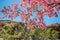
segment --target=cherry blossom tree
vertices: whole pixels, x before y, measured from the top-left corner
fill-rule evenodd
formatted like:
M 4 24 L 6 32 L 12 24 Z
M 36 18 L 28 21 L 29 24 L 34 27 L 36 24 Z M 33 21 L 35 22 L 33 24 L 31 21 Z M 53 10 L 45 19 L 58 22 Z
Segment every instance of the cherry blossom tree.
M 45 29 L 46 28 L 46 25 L 44 21 L 44 17 L 46 14 L 49 18 L 53 17 L 53 16 L 57 18 L 58 17 L 58 11 L 60 10 L 60 1 L 59 0 L 22 0 L 22 3 L 21 4 L 18 4 L 16 3 L 16 4 L 12 4 L 13 8 L 10 7 L 9 5 L 8 7 L 4 6 L 4 8 L 1 11 L 4 15 L 3 17 L 0 18 L 0 19 L 4 19 L 5 17 L 11 18 L 11 20 L 12 20 L 17 17 L 20 16 L 22 20 L 27 23 L 27 27 L 28 29 L 34 29 L 35 27 L 42 28 L 42 29 Z M 32 19 L 30 17 L 33 16 L 34 12 L 36 12 L 36 17 Z M 20 8 L 25 8 L 25 10 L 23 11 Z M 43 8 L 41 9 L 41 8 Z M 42 7 L 41 6 L 42 6 Z M 39 8 L 40 8 L 40 9 Z

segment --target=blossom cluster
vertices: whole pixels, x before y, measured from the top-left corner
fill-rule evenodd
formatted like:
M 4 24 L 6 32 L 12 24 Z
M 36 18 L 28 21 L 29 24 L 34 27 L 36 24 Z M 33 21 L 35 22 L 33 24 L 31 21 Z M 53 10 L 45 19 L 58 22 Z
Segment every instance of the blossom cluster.
M 8 18 L 11 18 L 12 21 L 14 18 L 18 17 L 19 15 L 23 21 L 25 21 L 27 23 L 27 28 L 29 28 L 29 29 L 34 29 L 36 26 L 40 28 L 45 29 L 46 28 L 46 25 L 44 21 L 44 18 L 43 18 L 46 14 L 50 19 L 51 17 L 55 16 L 55 17 L 58 17 L 58 12 L 60 10 L 60 1 L 59 0 L 22 0 L 22 3 L 21 4 L 14 4 L 12 5 L 13 7 L 12 9 L 9 5 L 8 8 L 5 5 L 4 8 L 1 11 L 5 15 L 1 18 L 2 20 L 3 18 L 8 17 Z M 36 17 L 32 19 L 30 19 L 31 16 L 33 16 L 34 12 L 36 12 Z M 23 11 L 18 8 L 25 8 L 25 10 Z M 39 8 L 42 6 L 42 9 L 40 10 Z M 19 5 L 20 5 L 20 6 Z M 19 6 L 19 7 L 18 7 Z M 38 9 L 39 9 L 39 10 Z

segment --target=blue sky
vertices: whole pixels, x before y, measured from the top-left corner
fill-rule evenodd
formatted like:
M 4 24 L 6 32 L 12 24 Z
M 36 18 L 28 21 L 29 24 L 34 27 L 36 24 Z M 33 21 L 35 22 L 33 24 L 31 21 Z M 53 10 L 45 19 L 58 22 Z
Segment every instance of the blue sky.
M 44 20 L 47 25 L 52 24 L 59 23 L 60 25 L 60 10 L 58 13 L 58 18 L 52 17 L 53 18 L 48 18 L 48 16 L 46 16 L 45 15 Z M 3 9 L 4 6 L 12 6 L 10 5 L 16 3 L 20 4 L 21 2 L 21 0 L 0 0 L 0 9 Z M 19 21 L 17 22 L 22 21 L 20 17 L 16 17 L 18 18 L 14 19 L 14 21 Z M 0 11 L 0 17 L 3 16 L 3 15 Z M 9 18 L 5 18 L 5 20 L 9 20 Z M 22 10 L 23 10 L 23 9 L 22 8 Z M 33 17 L 32 16 L 32 18 L 33 18 Z

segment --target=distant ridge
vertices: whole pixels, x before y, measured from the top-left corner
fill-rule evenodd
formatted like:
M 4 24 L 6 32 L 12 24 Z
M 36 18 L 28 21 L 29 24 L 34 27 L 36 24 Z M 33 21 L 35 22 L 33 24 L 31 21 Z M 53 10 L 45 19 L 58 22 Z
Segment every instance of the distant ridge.
M 16 21 L 6 20 L 0 20 L 0 22 L 14 22 Z

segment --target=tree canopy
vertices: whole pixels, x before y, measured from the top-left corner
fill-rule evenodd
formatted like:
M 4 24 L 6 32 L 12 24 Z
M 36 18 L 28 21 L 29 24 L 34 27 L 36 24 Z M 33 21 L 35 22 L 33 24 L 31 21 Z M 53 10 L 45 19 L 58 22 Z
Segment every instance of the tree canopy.
M 45 25 L 44 18 L 42 18 L 46 15 L 50 18 L 54 16 L 55 17 L 57 18 L 58 16 L 58 12 L 60 9 L 60 1 L 58 0 L 22 0 L 22 3 L 21 4 L 17 4 L 16 2 L 16 4 L 12 4 L 13 8 L 12 9 L 9 5 L 8 7 L 4 6 L 4 7 L 0 12 L 1 12 L 5 15 L 4 16 L 0 18 L 0 19 L 4 19 L 6 17 L 11 18 L 11 20 L 12 20 L 17 17 L 20 16 L 22 20 L 26 22 L 27 24 L 27 28 L 32 29 L 30 28 L 35 28 L 37 26 L 39 28 L 45 29 L 46 27 L 46 23 Z M 32 17 L 35 11 L 36 13 L 36 17 L 32 19 L 30 19 L 31 15 Z M 25 10 L 23 11 L 19 9 L 21 8 L 25 8 Z M 39 9 L 42 5 L 42 9 L 41 10 Z

